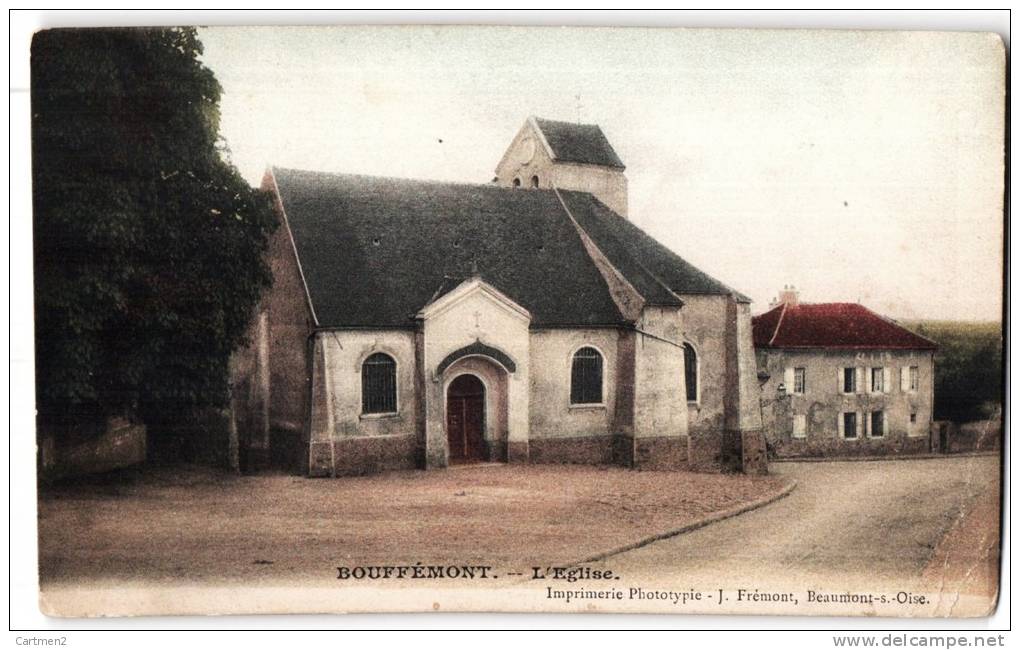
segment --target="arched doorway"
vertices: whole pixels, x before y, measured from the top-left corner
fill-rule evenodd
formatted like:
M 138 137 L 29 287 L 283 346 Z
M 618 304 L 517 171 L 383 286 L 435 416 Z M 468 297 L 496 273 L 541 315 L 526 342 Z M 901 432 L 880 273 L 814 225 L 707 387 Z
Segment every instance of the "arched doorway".
M 458 376 L 451 382 L 447 393 L 446 418 L 449 458 L 451 464 L 483 461 L 486 457 L 486 447 L 484 439 L 485 423 L 485 386 L 477 376 L 470 374 L 463 374 Z

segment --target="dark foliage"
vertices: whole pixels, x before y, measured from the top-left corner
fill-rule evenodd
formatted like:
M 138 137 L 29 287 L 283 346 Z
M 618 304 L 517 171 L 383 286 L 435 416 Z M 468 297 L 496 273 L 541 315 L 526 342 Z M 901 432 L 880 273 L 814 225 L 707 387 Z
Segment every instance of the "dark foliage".
M 33 171 L 37 396 L 40 418 L 60 424 L 117 414 L 137 416 L 148 422 L 184 417 L 195 408 L 224 405 L 227 396 L 229 355 L 243 340 L 258 296 L 271 282 L 271 272 L 261 256 L 276 222 L 268 197 L 248 185 L 222 154 L 218 134 L 220 85 L 199 59 L 202 47 L 193 28 L 171 29 L 99 29 L 51 30 L 38 33 L 32 43 Z
M 1002 329 L 1000 323 L 981 323 L 938 321 L 919 321 L 906 325 L 914 331 L 935 341 L 940 347 L 935 355 L 935 419 L 963 422 L 985 419 L 996 416 L 997 409 L 1001 406 L 1003 379 L 1002 352 Z

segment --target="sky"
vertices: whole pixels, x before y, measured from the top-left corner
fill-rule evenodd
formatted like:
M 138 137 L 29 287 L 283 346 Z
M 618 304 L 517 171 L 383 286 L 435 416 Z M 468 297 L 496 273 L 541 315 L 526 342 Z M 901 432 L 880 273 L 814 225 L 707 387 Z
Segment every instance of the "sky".
M 200 31 L 205 61 L 223 86 L 220 127 L 234 162 L 249 181 L 258 184 L 267 165 L 326 171 L 464 182 L 488 183 L 502 154 L 528 116 L 599 124 L 628 168 L 630 219 L 697 267 L 753 298 L 752 312 L 761 313 L 783 285 L 796 285 L 802 302 L 858 302 L 895 319 L 998 320 L 1002 311 L 1004 67 L 1001 40 L 987 33 L 444 26 L 374 27 L 205 28 Z

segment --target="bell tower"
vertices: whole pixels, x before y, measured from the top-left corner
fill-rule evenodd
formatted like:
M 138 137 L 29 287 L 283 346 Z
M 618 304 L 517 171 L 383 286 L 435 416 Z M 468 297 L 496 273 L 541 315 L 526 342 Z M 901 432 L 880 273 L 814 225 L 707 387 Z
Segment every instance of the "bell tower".
M 523 189 L 557 189 L 589 192 L 621 216 L 627 217 L 627 180 L 624 174 L 625 166 L 598 125 L 592 124 L 580 124 L 529 117 L 514 138 L 496 168 L 496 175 L 493 182 L 503 186 Z

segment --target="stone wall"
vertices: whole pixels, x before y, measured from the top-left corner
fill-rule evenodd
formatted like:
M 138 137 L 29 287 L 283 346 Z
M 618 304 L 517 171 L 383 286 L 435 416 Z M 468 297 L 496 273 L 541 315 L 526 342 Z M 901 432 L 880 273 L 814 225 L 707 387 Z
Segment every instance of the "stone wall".
M 634 415 L 632 465 L 636 467 L 657 468 L 678 468 L 686 458 L 688 424 L 684 372 L 684 357 L 681 333 L 682 312 L 681 308 L 646 306 L 637 325 L 635 361 Z
M 691 457 L 695 459 L 695 469 L 717 469 L 720 462 L 718 458 L 723 443 L 727 382 L 727 352 L 725 332 L 727 297 L 714 295 L 685 295 L 681 296 L 685 306 L 681 309 L 682 325 L 681 339 L 692 346 L 696 352 L 698 384 L 697 401 L 687 403 L 689 444 L 692 448 Z
M 933 450 L 930 433 L 932 417 L 933 375 L 932 353 L 925 351 L 886 351 L 758 350 L 759 366 L 770 375 L 762 390 L 762 411 L 768 440 L 773 453 L 780 457 L 855 456 L 894 454 L 927 453 Z M 843 412 L 854 412 L 860 422 L 874 410 L 883 410 L 888 430 L 880 437 L 862 426 L 857 438 L 849 439 L 839 435 L 839 419 Z M 869 391 L 871 368 L 888 368 L 889 383 L 881 393 Z M 919 367 L 919 385 L 916 391 L 904 390 L 900 377 L 903 367 Z M 857 391 L 847 394 L 842 392 L 839 373 L 846 367 L 854 368 Z M 804 394 L 795 394 L 787 368 L 804 368 L 806 380 Z M 803 417 L 804 437 L 794 436 L 795 415 Z M 910 422 L 910 413 L 915 413 L 915 422 Z
M 552 161 L 538 130 L 533 128 L 529 120 L 514 138 L 496 169 L 496 182 L 503 186 L 512 187 L 515 180 L 519 180 L 522 191 L 531 188 L 533 178 L 538 177 L 538 187 L 545 189 L 553 188 L 589 192 L 621 216 L 628 216 L 628 189 L 627 180 L 622 170 L 594 165 Z M 529 159 L 524 150 L 531 148 L 524 143 L 528 138 L 534 146 L 534 154 Z
M 417 466 L 415 453 L 417 436 L 416 415 L 418 398 L 415 389 L 415 335 L 413 330 L 377 330 L 367 331 L 346 330 L 317 332 L 314 339 L 313 406 L 311 420 L 311 438 L 309 448 L 309 476 L 333 476 L 364 473 L 386 469 L 411 468 Z M 396 362 L 397 384 L 397 412 L 390 414 L 362 414 L 362 392 L 361 371 L 363 360 L 378 351 L 389 355 Z
M 750 304 L 731 298 L 728 303 L 728 311 L 730 315 L 733 338 L 729 353 L 735 355 L 736 375 L 731 375 L 736 395 L 728 395 L 728 412 L 735 412 L 736 426 L 727 425 L 727 431 L 739 446 L 739 469 L 748 474 L 766 474 L 768 470 L 767 450 L 761 414 L 760 391 L 753 337 Z
M 617 381 L 617 345 L 620 334 L 616 328 L 590 329 L 540 329 L 531 331 L 530 356 L 531 376 L 530 385 L 529 444 L 532 462 L 569 462 L 602 463 L 612 461 L 612 438 L 616 433 L 618 388 Z M 570 386 L 573 355 L 579 349 L 587 346 L 597 349 L 603 356 L 603 403 L 599 405 L 570 405 Z
M 231 358 L 231 407 L 233 411 L 233 464 L 243 471 L 254 471 L 272 464 L 302 474 L 307 471 L 309 375 L 310 362 L 308 341 L 314 322 L 283 208 L 275 191 L 275 182 L 268 172 L 263 180 L 262 189 L 274 192 L 274 206 L 281 224 L 270 238 L 267 256 L 273 276 L 273 284 L 263 297 L 252 319 L 248 346 L 236 351 Z
M 147 446 L 146 426 L 121 418 L 110 418 L 104 425 L 84 436 L 76 436 L 66 430 L 47 429 L 43 426 L 38 433 L 38 464 L 40 480 L 47 481 L 110 471 L 127 467 L 145 462 Z M 76 442 L 59 442 L 57 441 L 77 440 Z
M 529 385 L 530 357 L 529 314 L 498 291 L 476 278 L 463 284 L 427 307 L 421 313 L 423 333 L 421 354 L 424 391 L 424 463 L 427 468 L 446 467 L 448 460 L 446 421 L 446 389 L 459 370 L 454 366 L 439 368 L 446 358 L 474 346 L 485 346 L 507 357 L 514 366 L 512 372 L 505 368 L 500 369 L 496 361 L 484 356 L 478 357 L 506 376 L 502 386 L 497 382 L 487 388 L 487 410 L 492 408 L 490 400 L 498 398 L 494 391 L 505 389 L 506 413 L 506 440 L 515 460 L 525 460 L 528 456 L 530 397 Z
M 933 425 L 933 448 L 943 453 L 965 453 L 994 451 L 1001 448 L 1003 427 L 1002 419 L 991 419 L 961 423 L 949 421 L 936 421 Z

